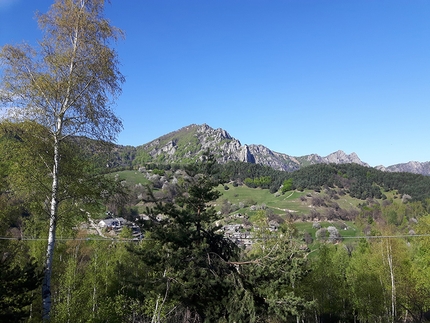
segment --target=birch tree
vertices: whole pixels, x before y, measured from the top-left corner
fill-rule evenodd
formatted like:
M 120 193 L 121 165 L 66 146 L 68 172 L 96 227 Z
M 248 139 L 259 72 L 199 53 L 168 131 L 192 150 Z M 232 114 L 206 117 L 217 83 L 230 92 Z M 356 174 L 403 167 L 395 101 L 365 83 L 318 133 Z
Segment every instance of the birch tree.
M 42 290 L 43 306 L 43 317 L 45 321 L 49 320 L 51 307 L 51 279 L 59 201 L 58 197 L 62 189 L 62 168 L 61 147 L 66 138 L 73 135 L 84 135 L 88 137 L 106 141 L 113 141 L 122 127 L 122 123 L 110 106 L 120 93 L 124 78 L 119 70 L 117 53 L 111 48 L 111 44 L 122 36 L 122 31 L 114 27 L 103 16 L 105 0 L 56 0 L 47 13 L 37 15 L 37 19 L 44 36 L 35 49 L 26 44 L 2 46 L 0 54 L 0 101 L 3 109 L 8 108 L 7 117 L 14 121 L 28 120 L 39 123 L 48 129 L 52 147 L 51 161 L 53 166 L 50 172 L 51 186 L 49 197 L 49 232 Z

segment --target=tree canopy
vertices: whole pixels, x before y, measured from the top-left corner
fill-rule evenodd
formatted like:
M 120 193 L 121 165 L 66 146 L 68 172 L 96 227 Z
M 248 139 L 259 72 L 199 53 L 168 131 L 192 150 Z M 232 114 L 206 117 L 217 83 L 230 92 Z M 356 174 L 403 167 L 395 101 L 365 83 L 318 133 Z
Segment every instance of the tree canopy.
M 61 202 L 64 160 L 61 156 L 64 140 L 71 135 L 84 135 L 101 140 L 113 141 L 123 125 L 112 109 L 112 102 L 121 93 L 121 83 L 125 80 L 118 68 L 118 58 L 116 52 L 109 46 L 123 34 L 119 29 L 112 27 L 103 16 L 105 0 L 56 0 L 46 14 L 39 14 L 37 18 L 44 35 L 37 48 L 33 48 L 26 44 L 2 46 L 0 53 L 0 65 L 2 69 L 0 76 L 0 101 L 3 107 L 8 108 L 8 119 L 14 122 L 32 121 L 48 129 L 48 137 L 44 138 L 51 147 L 43 157 L 51 167 L 50 172 L 45 175 L 51 178 L 49 204 L 49 231 L 44 280 L 42 293 L 45 320 L 49 320 L 51 305 L 51 283 L 52 267 L 59 203 Z

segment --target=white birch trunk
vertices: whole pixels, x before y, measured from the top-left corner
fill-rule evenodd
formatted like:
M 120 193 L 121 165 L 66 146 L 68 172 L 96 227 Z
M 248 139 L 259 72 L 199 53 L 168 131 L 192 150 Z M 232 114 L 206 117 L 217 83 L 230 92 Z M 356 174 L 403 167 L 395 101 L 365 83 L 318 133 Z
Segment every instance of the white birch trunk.
M 93 284 L 93 288 L 92 303 L 93 301 L 92 307 L 93 317 L 95 316 L 97 300 L 97 289 L 96 282 L 97 278 L 97 273 L 95 273 Z M 97 264 L 98 266 L 97 261 L 98 256 L 96 251 L 95 256 L 95 258 L 94 263 L 95 261 L 94 270 L 96 272 Z
M 391 283 L 391 310 L 392 320 L 390 320 L 394 323 L 395 318 L 396 314 L 396 292 L 394 276 L 393 263 L 391 245 L 388 241 L 387 244 L 387 259 L 389 267 Z
M 44 277 L 42 287 L 42 297 L 43 307 L 42 318 L 44 322 L 48 322 L 50 319 L 50 314 L 52 302 L 51 297 L 51 287 L 52 267 L 55 242 L 58 207 L 58 195 L 59 173 L 59 169 L 60 157 L 58 136 L 55 136 L 54 141 L 54 162 L 52 174 L 51 202 L 50 205 L 50 217 L 48 241 L 46 253 L 46 261 L 44 271 Z M 58 125 L 61 132 L 62 121 L 58 120 Z

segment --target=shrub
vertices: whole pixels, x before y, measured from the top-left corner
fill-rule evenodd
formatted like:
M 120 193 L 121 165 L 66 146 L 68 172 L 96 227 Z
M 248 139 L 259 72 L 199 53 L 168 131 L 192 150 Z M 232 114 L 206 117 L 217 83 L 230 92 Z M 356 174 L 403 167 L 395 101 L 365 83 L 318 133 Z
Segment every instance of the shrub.
M 320 228 L 320 229 L 316 231 L 316 238 L 320 239 L 321 240 L 326 240 L 328 233 L 328 232 L 326 228 Z
M 329 241 L 331 242 L 335 242 L 340 240 L 341 238 L 339 232 L 336 227 L 332 226 L 329 226 L 327 229 L 327 230 L 329 234 Z

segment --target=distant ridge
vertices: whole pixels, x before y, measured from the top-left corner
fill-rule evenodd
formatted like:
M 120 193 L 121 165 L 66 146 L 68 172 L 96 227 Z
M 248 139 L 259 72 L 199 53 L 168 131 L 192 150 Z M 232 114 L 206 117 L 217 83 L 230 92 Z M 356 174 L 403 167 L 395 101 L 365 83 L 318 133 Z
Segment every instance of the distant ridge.
M 408 161 L 410 162 L 397 164 L 391 166 L 385 167 L 381 165 L 380 166 L 376 166 L 375 168 L 383 171 L 396 172 L 406 172 L 425 175 L 429 176 L 430 174 L 430 162 L 428 162 Z
M 150 162 L 163 163 L 186 163 L 198 161 L 204 152 L 208 150 L 213 154 L 219 163 L 226 163 L 230 161 L 236 161 L 259 164 L 271 167 L 275 169 L 291 172 L 312 164 L 329 163 L 338 164 L 353 163 L 368 167 L 370 165 L 361 160 L 356 153 L 346 154 L 342 149 L 325 156 L 320 156 L 316 154 L 301 156 L 291 156 L 284 153 L 276 152 L 262 145 L 250 144 L 242 145 L 240 141 L 229 134 L 226 130 L 219 128 L 215 129 L 206 124 L 192 124 L 166 134 L 147 143 L 134 148 L 133 153 L 128 152 L 127 156 L 133 156 L 132 165 L 143 165 Z M 395 172 L 408 172 L 426 175 L 430 175 L 430 162 L 409 162 L 390 166 L 377 166 L 376 168 L 384 171 Z M 121 151 L 121 146 L 117 146 L 117 152 Z M 127 146 L 128 151 L 132 148 Z

